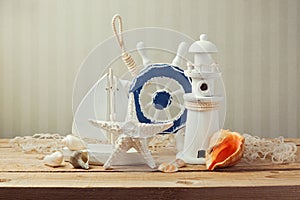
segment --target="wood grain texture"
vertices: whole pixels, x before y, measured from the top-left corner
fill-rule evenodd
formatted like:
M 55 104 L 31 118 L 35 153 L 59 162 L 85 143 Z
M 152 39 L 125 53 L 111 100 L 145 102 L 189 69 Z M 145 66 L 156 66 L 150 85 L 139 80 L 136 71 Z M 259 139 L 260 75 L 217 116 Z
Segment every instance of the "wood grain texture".
M 44 155 L 40 154 L 31 153 L 23 153 L 11 148 L 8 143 L 9 140 L 0 140 L 0 159 L 6 162 L 0 162 L 0 168 L 2 172 L 14 172 L 18 171 L 29 172 L 47 172 L 52 171 L 63 172 L 67 172 L 71 170 L 81 172 L 79 171 L 86 171 L 82 169 L 73 169 L 70 163 L 64 162 L 62 167 L 57 168 L 53 168 L 48 166 L 43 165 L 42 158 L 43 160 Z M 300 151 L 298 151 L 296 161 L 295 163 L 290 163 L 279 165 L 277 164 L 273 164 L 269 161 L 264 162 L 260 161 L 249 163 L 244 160 L 240 161 L 237 165 L 229 168 L 220 169 L 217 171 L 230 171 L 234 172 L 243 171 L 256 171 L 277 170 L 284 171 L 293 169 L 296 170 L 296 169 L 300 170 Z M 175 152 L 171 150 L 167 150 L 162 152 L 154 152 L 153 156 L 157 164 L 168 161 L 171 162 L 175 159 Z M 150 169 L 145 165 L 143 166 L 114 166 L 113 171 L 158 171 Z M 188 165 L 185 167 L 180 169 L 180 171 L 190 171 L 188 172 L 197 171 L 204 171 L 206 170 L 205 166 L 201 165 Z M 93 166 L 89 169 L 90 173 L 92 171 L 98 172 L 105 171 L 102 166 Z M 300 139 L 287 139 L 286 141 L 296 142 L 296 144 L 300 144 Z M 6 165 L 8 161 L 10 164 Z
M 293 163 L 281 165 L 275 165 L 268 163 L 250 163 L 241 162 L 236 166 L 212 172 L 205 170 L 205 167 L 200 165 L 189 165 L 178 172 L 169 174 L 156 171 L 152 172 L 136 172 L 139 167 L 131 168 L 131 172 L 122 172 L 124 168 L 116 168 L 107 172 L 100 166 L 94 166 L 89 170 L 73 169 L 69 163 L 65 163 L 63 167 L 54 168 L 45 166 L 41 161 L 42 155 L 34 154 L 26 154 L 16 151 L 9 147 L 8 140 L 0 140 L 0 199 L 37 199 L 41 198 L 46 199 L 143 199 L 240 199 L 251 199 L 255 198 L 266 199 L 297 199 L 300 195 L 300 154 L 298 150 L 297 155 L 297 161 Z M 297 143 L 299 149 L 300 139 L 288 139 L 288 141 L 292 141 Z M 156 154 L 156 161 L 160 155 Z M 160 156 L 168 156 L 165 151 L 165 154 Z M 175 155 L 169 154 L 171 157 Z
M 0 188 L 0 198 L 20 200 L 29 199 L 40 199 L 41 197 L 45 200 L 56 198 L 54 199 L 139 199 L 137 200 L 152 199 L 158 200 L 165 199 L 172 199 L 176 200 L 181 199 L 185 199 L 189 200 L 194 199 L 201 199 L 205 200 L 218 199 L 234 199 L 238 200 L 243 199 L 278 199 L 282 200 L 287 199 L 298 199 L 299 195 L 299 187 L 291 186 L 280 186 L 276 187 L 236 187 L 230 188 L 226 187 L 210 188 L 81 188 L 80 190 L 72 188 L 35 188 L 34 191 L 30 188 Z
M 179 188 L 183 187 L 196 188 L 219 187 L 249 187 L 272 186 L 300 186 L 300 170 L 280 171 L 276 170 L 272 171 L 263 171 L 249 172 L 245 171 L 237 172 L 211 172 L 205 171 L 172 173 L 150 172 L 98 172 L 90 171 L 82 172 L 69 170 L 69 172 L 34 172 L 30 173 L 22 172 L 1 172 L 1 179 L 3 180 L 0 184 L 2 188 L 11 187 L 43 187 L 84 188 L 88 187 L 99 188 L 152 188 L 156 187 L 163 188 L 174 187 Z

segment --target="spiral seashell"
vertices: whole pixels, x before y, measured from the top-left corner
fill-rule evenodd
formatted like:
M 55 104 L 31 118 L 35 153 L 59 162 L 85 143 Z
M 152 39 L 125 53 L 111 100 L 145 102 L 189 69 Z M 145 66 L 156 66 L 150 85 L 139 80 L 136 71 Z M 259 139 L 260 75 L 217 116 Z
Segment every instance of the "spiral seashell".
M 79 138 L 73 135 L 68 135 L 63 139 L 62 140 L 63 144 L 71 150 L 75 151 L 80 150 L 86 149 L 86 146 L 84 141 L 83 141 Z
M 244 142 L 245 140 L 243 136 L 236 132 L 231 132 L 228 130 L 223 130 L 216 132 L 212 137 L 210 142 L 210 146 L 206 152 L 206 165 L 208 170 L 213 170 L 216 168 L 222 168 L 232 166 L 234 165 L 242 158 L 244 150 Z
M 46 155 L 43 160 L 44 164 L 52 167 L 56 167 L 61 166 L 61 165 L 63 161 L 63 154 L 59 151 L 57 151 L 55 152 L 50 155 Z
M 70 162 L 74 168 L 78 168 L 89 169 L 89 156 L 87 151 L 85 150 L 78 150 L 80 151 L 75 151 L 70 158 Z

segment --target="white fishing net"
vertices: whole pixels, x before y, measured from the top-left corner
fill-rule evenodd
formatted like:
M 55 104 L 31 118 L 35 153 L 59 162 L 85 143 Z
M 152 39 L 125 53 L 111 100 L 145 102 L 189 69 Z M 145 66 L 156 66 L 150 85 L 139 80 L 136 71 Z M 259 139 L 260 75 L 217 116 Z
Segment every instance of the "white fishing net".
M 10 145 L 17 150 L 21 151 L 25 153 L 37 153 L 48 154 L 62 149 L 64 145 L 63 146 L 62 140 L 64 137 L 57 133 L 53 134 L 47 133 L 38 133 L 40 134 L 35 134 L 32 136 L 16 137 L 10 140 Z
M 260 160 L 277 164 L 295 162 L 296 158 L 297 147 L 295 143 L 289 142 L 284 142 L 284 137 L 280 137 L 271 139 L 261 138 L 257 136 L 253 136 L 248 134 L 242 134 L 245 139 L 245 148 L 243 156 L 244 159 L 249 162 L 253 162 L 257 160 Z M 159 152 L 166 148 L 172 148 L 181 144 L 176 144 L 177 140 L 175 138 L 174 134 L 167 134 L 163 135 L 157 135 L 150 140 L 149 144 L 149 148 L 153 151 Z
M 243 155 L 244 159 L 251 162 L 257 160 L 257 159 L 264 160 L 269 160 L 277 164 L 283 163 L 294 162 L 296 158 L 297 147 L 295 143 L 287 142 L 284 141 L 284 137 L 281 137 L 283 136 L 277 138 L 271 139 L 260 138 L 256 136 L 252 136 L 248 134 L 243 134 L 243 135 L 245 139 L 245 150 Z
M 155 135 L 155 136 L 151 138 L 148 145 L 150 150 L 154 152 L 159 152 L 166 149 L 167 148 L 175 148 L 176 141 L 175 139 L 175 135 L 173 134 L 158 134 L 160 135 Z
M 295 162 L 296 158 L 297 147 L 295 143 L 289 142 L 284 142 L 284 137 L 280 137 L 271 139 L 260 138 L 256 136 L 252 136 L 248 134 L 243 134 L 245 141 L 245 149 L 243 157 L 246 161 L 252 162 L 256 160 L 270 161 L 276 164 L 284 163 Z M 16 137 L 10 140 L 10 145 L 17 150 L 21 151 L 25 153 L 37 153 L 48 154 L 60 150 L 65 146 L 61 140 L 65 137 L 57 133 L 53 134 L 47 133 L 39 133 L 32 136 Z M 157 135 L 150 139 L 149 144 L 150 151 L 157 152 L 167 149 L 174 148 L 178 145 L 174 134 L 163 134 L 161 135 Z M 91 143 L 103 143 L 103 141 L 95 141 L 91 142 L 85 141 Z

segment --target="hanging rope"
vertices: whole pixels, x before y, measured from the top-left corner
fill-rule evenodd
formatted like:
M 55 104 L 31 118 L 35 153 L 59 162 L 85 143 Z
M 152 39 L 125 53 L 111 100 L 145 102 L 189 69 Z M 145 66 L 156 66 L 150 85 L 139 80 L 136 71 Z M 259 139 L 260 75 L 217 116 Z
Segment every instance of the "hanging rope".
M 133 59 L 126 51 L 123 40 L 123 33 L 122 19 L 120 15 L 116 14 L 112 19 L 112 27 L 114 34 L 122 52 L 122 59 L 123 61 L 127 66 L 132 76 L 136 76 L 137 74 L 137 67 L 135 62 Z M 118 20 L 118 31 L 117 28 L 116 23 Z

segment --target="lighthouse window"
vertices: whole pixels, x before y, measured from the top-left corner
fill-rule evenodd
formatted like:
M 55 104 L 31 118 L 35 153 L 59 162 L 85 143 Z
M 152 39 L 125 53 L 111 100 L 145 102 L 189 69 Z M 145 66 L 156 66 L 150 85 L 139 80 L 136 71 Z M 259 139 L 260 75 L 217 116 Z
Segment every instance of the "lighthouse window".
M 202 91 L 206 91 L 208 89 L 208 85 L 206 83 L 202 83 L 200 87 L 200 88 Z

